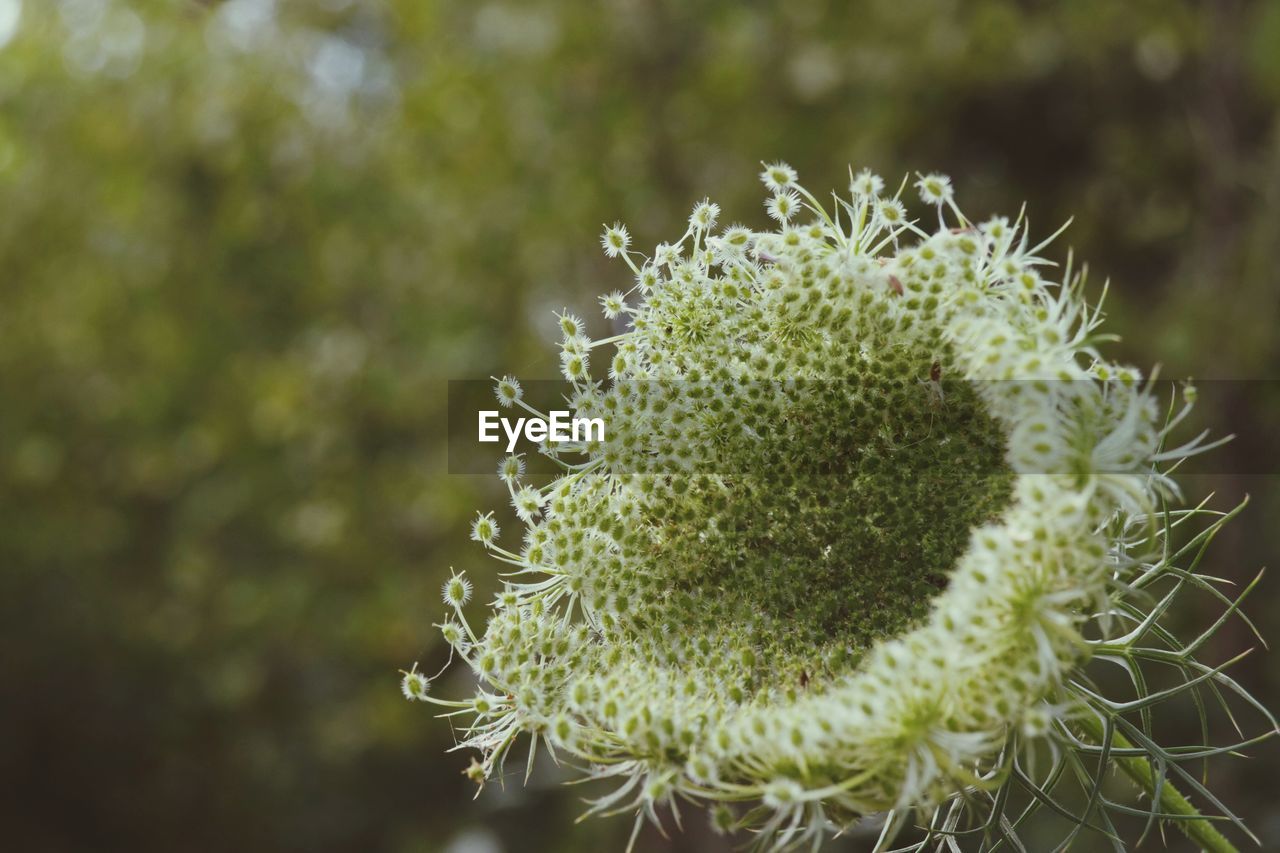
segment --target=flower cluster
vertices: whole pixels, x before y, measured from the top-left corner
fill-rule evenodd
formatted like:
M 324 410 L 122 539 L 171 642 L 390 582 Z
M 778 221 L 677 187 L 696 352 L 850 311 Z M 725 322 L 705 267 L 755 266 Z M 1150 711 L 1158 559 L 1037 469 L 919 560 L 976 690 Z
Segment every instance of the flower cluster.
M 446 583 L 444 636 L 482 685 L 471 700 L 437 699 L 417 671 L 405 675 L 404 694 L 472 717 L 462 746 L 480 750 L 479 779 L 499 772 L 518 735 L 539 743 L 620 782 L 592 811 L 632 810 L 653 820 L 681 799 L 707 803 L 722 830 L 754 829 L 768 845 L 817 844 L 829 830 L 887 812 L 886 837 L 911 813 L 929 815 L 930 834 L 956 832 L 962 803 L 983 791 L 994 808 L 1010 779 L 1024 779 L 1045 799 L 1050 789 L 1019 769 L 1020 756 L 1035 742 L 1110 751 L 1124 716 L 1084 684 L 1081 666 L 1100 651 L 1126 661 L 1156 621 L 1135 592 L 1174 570 L 1163 507 L 1177 490 L 1161 467 L 1205 446 L 1166 447 L 1169 430 L 1151 387 L 1134 368 L 1108 362 L 1096 348 L 1100 316 L 1069 269 L 1055 282 L 1020 218 L 972 222 L 959 210 L 947 177 L 926 174 L 914 185 L 937 227 L 910 220 L 904 199 L 870 171 L 851 175 L 849 193 L 824 208 L 784 163 L 762 173 L 775 231 L 718 226 L 721 209 L 707 200 L 695 205 L 683 236 L 641 256 L 621 224 L 605 229 L 601 246 L 629 267 L 635 283 L 600 299 L 604 314 L 627 331 L 592 341 L 578 317 L 563 314 L 561 366 L 574 414 L 606 420 L 605 442 L 542 449 L 564 469 L 548 483 L 527 482 L 523 458 L 508 457 L 499 469 L 524 532 L 519 542 L 502 535 L 492 512 L 477 516 L 471 536 L 511 570 L 481 635 L 463 613 L 472 588 L 460 575 Z M 496 384 L 498 402 L 540 415 L 509 376 Z

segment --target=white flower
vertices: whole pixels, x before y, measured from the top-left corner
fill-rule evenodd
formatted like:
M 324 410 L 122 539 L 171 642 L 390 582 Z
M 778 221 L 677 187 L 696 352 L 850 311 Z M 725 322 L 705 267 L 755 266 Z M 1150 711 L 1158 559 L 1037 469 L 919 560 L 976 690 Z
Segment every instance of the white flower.
M 601 237 L 601 245 L 608 257 L 615 258 L 626 252 L 631 242 L 630 236 L 625 226 L 619 223 L 614 223 L 614 225 L 606 227 Z
M 882 178 L 868 169 L 862 169 L 852 178 L 849 187 L 851 194 L 857 197 L 874 200 L 884 191 L 884 182 Z
M 492 512 L 483 514 L 478 514 L 471 527 L 471 539 L 488 547 L 492 546 L 500 533 L 499 527 L 492 517 Z
M 764 169 L 760 174 L 760 179 L 769 190 L 775 194 L 795 185 L 797 180 L 797 172 L 787 164 L 782 162 L 776 162 L 771 164 L 765 164 Z
M 605 318 L 611 320 L 616 318 L 627 310 L 627 304 L 623 295 L 620 291 L 616 291 L 600 297 L 600 301 Z
M 701 231 L 708 231 L 715 225 L 720 213 L 720 206 L 705 199 L 694 206 L 690 219 L 690 226 Z
M 452 576 L 443 593 L 452 611 L 441 630 L 495 701 L 423 699 L 479 716 L 461 743 L 480 752 L 475 778 L 500 774 L 513 739 L 523 733 L 618 783 L 591 811 L 631 810 L 656 821 L 659 807 L 683 800 L 707 805 L 720 829 L 745 827 L 776 848 L 821 842 L 823 834 L 880 811 L 925 826 L 935 845 L 993 818 L 984 809 L 1012 794 L 1030 803 L 1056 803 L 1060 785 L 1082 783 L 1066 815 L 1114 768 L 1149 789 L 1154 765 L 1169 770 L 1155 806 L 1202 846 L 1219 849 L 1210 824 L 1193 819 L 1170 793 L 1192 751 L 1163 749 L 1139 727 L 1131 694 L 1114 697 L 1082 671 L 1092 655 L 1120 664 L 1142 685 L 1140 668 L 1152 660 L 1183 680 L 1160 698 L 1192 690 L 1213 672 L 1160 625 L 1168 603 L 1152 587 L 1168 578 L 1177 590 L 1208 587 L 1162 537 L 1202 511 L 1162 509 L 1177 491 L 1166 469 L 1199 445 L 1171 448 L 1154 392 L 1135 369 L 1108 363 L 1096 348 L 1099 311 L 1086 305 L 1079 276 L 1054 283 L 1023 229 L 998 216 L 975 228 L 959 213 L 947 177 L 925 174 L 916 185 L 940 218 L 933 234 L 918 229 L 869 171 L 852 178 L 853 216 L 826 215 L 783 163 L 763 172 L 776 232 L 711 231 L 720 211 L 694 208 L 693 229 L 637 271 L 642 299 L 625 307 L 619 291 L 601 299 L 606 315 L 627 312 L 629 330 L 608 340 L 610 384 L 591 382 L 581 321 L 561 314 L 562 366 L 572 407 L 607 420 L 607 441 L 591 442 L 545 487 L 519 486 L 523 463 L 510 456 L 500 470 L 525 537 L 518 553 L 501 548 L 493 513 L 477 514 L 471 536 L 513 572 L 478 635 L 465 618 L 470 582 Z M 1070 757 L 1073 772 L 1036 771 L 1028 755 Z M 1082 812 L 1106 824 L 1110 800 L 1098 800 Z M 795 224 L 802 192 L 816 215 L 810 224 Z M 1114 752 L 1095 772 L 1107 730 Z M 604 242 L 626 252 L 623 230 Z M 1227 517 L 1212 517 L 1206 542 Z
M 680 261 L 680 250 L 674 245 L 667 243 L 660 243 L 655 249 L 653 261 L 658 266 L 664 266 L 669 268 L 674 266 Z
M 537 489 L 529 486 L 524 486 L 512 496 L 512 504 L 520 520 L 527 523 L 532 521 L 540 512 L 544 501 L 543 497 Z
M 465 636 L 463 630 L 456 621 L 449 620 L 443 623 L 440 627 L 442 637 L 448 645 L 456 650 L 460 650 L 464 649 L 465 642 Z
M 659 285 L 662 279 L 658 269 L 652 264 L 647 264 L 640 269 L 636 277 L 637 285 L 643 295 L 647 295 L 655 288 Z
M 581 320 L 575 315 L 566 311 L 557 315 L 558 324 L 565 339 L 576 339 L 582 336 L 585 328 Z
M 518 380 L 510 376 L 504 376 L 501 380 L 497 380 L 494 391 L 498 404 L 507 409 L 522 399 L 523 395 L 522 387 Z
M 800 206 L 799 196 L 793 191 L 788 190 L 775 193 L 766 203 L 766 211 L 770 217 L 784 224 L 794 217 Z
M 562 372 L 566 380 L 575 383 L 586 382 L 589 378 L 589 357 L 585 351 L 576 351 L 566 348 L 561 357 Z
M 895 228 L 907 222 L 905 208 L 900 201 L 893 199 L 884 199 L 877 204 L 876 211 L 882 221 L 891 228 Z
M 950 203 L 953 199 L 953 191 L 949 176 L 937 173 L 932 173 L 921 176 L 915 185 L 919 190 L 921 199 L 927 204 L 938 206 Z
M 423 675 L 415 671 L 404 673 L 401 682 L 401 690 L 405 698 L 411 701 L 422 701 L 426 699 L 429 693 L 430 681 Z
M 509 454 L 503 458 L 499 464 L 498 471 L 500 479 L 509 486 L 513 485 L 523 477 L 526 467 L 523 456 L 519 454 Z
M 458 608 L 464 606 L 470 599 L 472 592 L 472 584 L 465 576 L 453 573 L 442 587 L 442 596 L 447 606 Z

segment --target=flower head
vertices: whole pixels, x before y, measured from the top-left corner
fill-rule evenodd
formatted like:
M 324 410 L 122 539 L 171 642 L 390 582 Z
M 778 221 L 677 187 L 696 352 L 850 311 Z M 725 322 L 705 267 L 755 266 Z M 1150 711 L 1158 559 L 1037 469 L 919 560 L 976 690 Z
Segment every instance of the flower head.
M 406 699 L 413 701 L 424 701 L 428 695 L 431 681 L 415 670 L 404 673 L 401 682 L 401 690 Z
M 719 211 L 695 207 L 693 228 L 638 268 L 643 299 L 627 307 L 629 330 L 613 338 L 609 385 L 590 381 L 581 322 L 561 315 L 562 363 L 574 411 L 603 418 L 607 440 L 575 446 L 561 476 L 540 488 L 517 485 L 524 469 L 505 461 L 501 472 L 525 533 L 519 553 L 500 547 L 493 513 L 477 514 L 471 536 L 514 571 L 477 635 L 465 618 L 470 583 L 454 575 L 445 586 L 450 642 L 482 683 L 483 703 L 435 701 L 476 714 L 463 744 L 480 751 L 477 779 L 500 773 L 512 740 L 522 732 L 619 783 L 592 811 L 626 810 L 653 820 L 681 799 L 707 805 L 719 830 L 751 829 L 776 848 L 811 843 L 870 814 L 888 813 L 887 834 L 914 813 L 932 842 L 946 844 L 970 820 L 976 837 L 1016 838 L 1002 810 L 1013 796 L 1070 816 L 1084 797 L 1082 827 L 1129 807 L 1099 794 L 1110 768 L 1151 787 L 1158 766 L 1164 785 L 1149 789 L 1152 816 L 1171 819 L 1203 846 L 1222 849 L 1172 785 L 1201 785 L 1184 766 L 1198 751 L 1159 747 L 1145 722 L 1157 704 L 1217 677 L 1161 621 L 1174 595 L 1211 583 L 1177 563 L 1191 552 L 1174 546 L 1169 531 L 1204 512 L 1167 509 L 1179 493 L 1165 466 L 1203 448 L 1195 442 L 1166 450 L 1176 419 L 1162 425 L 1156 393 L 1134 368 L 1108 362 L 1096 348 L 1099 311 L 1085 303 L 1081 276 L 1054 282 L 1019 222 L 996 218 L 975 227 L 959 213 L 947 177 L 923 175 L 916 186 L 940 217 L 933 234 L 918 228 L 870 172 L 853 177 L 847 216 L 826 214 L 783 163 L 763 172 L 777 231 L 713 230 Z M 1109 696 L 1085 671 L 1092 657 L 1121 664 L 1138 687 L 1139 698 Z M 1183 681 L 1158 693 L 1147 691 L 1141 668 L 1172 665 Z M 606 251 L 626 252 L 630 240 L 619 226 L 605 232 Z M 1213 516 L 1201 548 L 1228 516 Z M 1224 680 L 1218 695 L 1244 691 Z M 618 293 L 601 303 L 622 312 Z
M 798 194 L 790 190 L 779 190 L 766 203 L 766 211 L 770 217 L 782 223 L 786 223 L 796 215 L 800 206 L 800 200 Z
M 882 178 L 868 169 L 862 169 L 850 179 L 850 193 L 856 197 L 875 199 L 884 191 L 884 182 Z
M 706 231 L 712 228 L 717 222 L 720 212 L 720 206 L 705 199 L 694 206 L 690 219 L 690 226 L 701 231 Z
M 519 454 L 509 454 L 503 458 L 498 467 L 499 478 L 508 486 L 512 486 L 522 478 L 526 469 L 526 465 L 523 456 Z
M 613 258 L 618 257 L 627 251 L 631 241 L 627 228 L 618 222 L 606 227 L 601 237 L 601 244 L 607 256 Z
M 893 199 L 880 200 L 876 207 L 876 211 L 881 220 L 889 227 L 898 227 L 907 221 L 907 216 L 905 208 L 900 201 Z
M 627 310 L 627 305 L 625 298 L 621 292 L 616 290 L 599 298 L 603 313 L 606 319 L 615 319 Z
M 921 198 L 926 204 L 938 206 L 950 203 L 953 199 L 953 191 L 950 179 L 947 175 L 936 173 L 920 176 L 916 184 Z
M 471 527 L 471 539 L 487 547 L 493 546 L 500 532 L 499 527 L 492 517 L 491 513 L 478 514 Z
M 797 172 L 787 164 L 782 162 L 776 162 L 771 164 L 765 164 L 764 169 L 760 175 L 760 179 L 769 190 L 775 194 L 794 186 L 797 181 Z
M 459 608 L 465 605 L 470 600 L 472 592 L 472 584 L 465 576 L 453 573 L 443 586 L 442 593 L 444 601 L 450 607 Z
M 581 337 L 584 331 L 584 326 L 582 320 L 572 313 L 566 312 L 557 315 L 558 325 L 564 338 L 568 340 L 576 339 Z
M 497 380 L 494 391 L 498 404 L 507 409 L 521 400 L 523 396 L 523 390 L 519 381 L 512 377 L 506 375 L 501 380 Z

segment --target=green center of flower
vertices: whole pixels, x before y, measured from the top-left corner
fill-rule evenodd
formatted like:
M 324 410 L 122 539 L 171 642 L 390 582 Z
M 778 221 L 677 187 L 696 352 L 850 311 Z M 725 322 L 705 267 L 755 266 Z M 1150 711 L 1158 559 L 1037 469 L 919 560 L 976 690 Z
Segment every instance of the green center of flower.
M 704 649 L 702 661 L 730 660 L 745 692 L 796 685 L 848 671 L 875 642 L 901 634 L 924 618 L 934 597 L 941 593 L 975 526 L 995 519 L 1009 503 L 1013 476 L 1004 459 L 1006 437 L 967 382 L 934 381 L 939 369 L 927 353 L 899 354 L 887 362 L 859 362 L 847 379 L 741 391 L 741 428 L 725 430 L 715 451 L 706 453 L 708 476 L 689 475 L 647 513 L 658 543 L 647 553 L 638 576 L 648 579 L 631 626 L 667 625 L 670 643 Z

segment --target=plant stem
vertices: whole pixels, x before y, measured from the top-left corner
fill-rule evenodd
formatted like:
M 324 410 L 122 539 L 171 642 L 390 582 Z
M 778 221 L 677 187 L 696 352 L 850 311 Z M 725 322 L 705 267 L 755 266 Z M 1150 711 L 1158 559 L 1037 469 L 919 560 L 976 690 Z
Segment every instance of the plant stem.
M 1178 829 L 1203 850 L 1212 853 L 1238 853 L 1237 848 L 1218 831 L 1210 821 L 1200 816 L 1199 812 L 1166 777 L 1159 793 L 1160 806 L 1165 813 L 1197 818 L 1172 821 Z M 1119 756 L 1111 755 L 1112 759 L 1136 785 L 1150 795 L 1155 796 L 1156 777 L 1148 760 L 1137 756 Z M 1103 743 L 1105 734 L 1102 723 L 1090 713 L 1072 722 L 1073 726 L 1084 739 L 1099 745 Z M 1120 732 L 1112 730 L 1112 746 L 1117 749 L 1132 749 L 1133 745 Z

